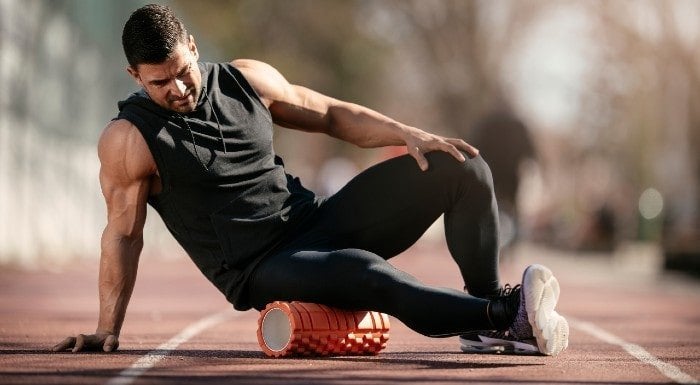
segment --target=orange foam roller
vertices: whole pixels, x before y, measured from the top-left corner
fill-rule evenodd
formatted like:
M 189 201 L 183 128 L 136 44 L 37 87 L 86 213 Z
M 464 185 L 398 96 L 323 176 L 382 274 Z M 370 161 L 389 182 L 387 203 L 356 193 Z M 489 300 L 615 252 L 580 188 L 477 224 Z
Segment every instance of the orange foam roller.
M 389 317 L 385 314 L 373 311 L 346 311 L 318 304 L 299 302 L 285 302 L 277 301 L 267 305 L 260 315 L 258 322 L 257 338 L 262 349 L 267 356 L 278 357 L 300 355 L 374 355 L 386 347 L 389 336 Z

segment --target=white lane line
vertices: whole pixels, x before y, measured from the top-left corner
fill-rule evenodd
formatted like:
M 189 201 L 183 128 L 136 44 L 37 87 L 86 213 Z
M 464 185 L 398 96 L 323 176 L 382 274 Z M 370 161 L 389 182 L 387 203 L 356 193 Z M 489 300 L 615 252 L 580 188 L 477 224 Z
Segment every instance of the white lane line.
M 105 385 L 127 385 L 133 382 L 161 360 L 167 356 L 181 344 L 203 331 L 220 323 L 232 318 L 238 314 L 232 308 L 206 317 L 188 326 L 175 336 L 152 351 L 143 356 L 128 368 L 123 370 L 119 374 L 108 381 Z
M 662 361 L 657 358 L 638 345 L 627 342 L 612 334 L 589 322 L 577 320 L 567 317 L 573 327 L 609 344 L 620 346 L 631 355 L 643 363 L 651 365 L 655 367 L 665 376 L 675 382 L 681 384 L 700 384 L 698 380 L 684 372 L 679 368 L 671 364 Z

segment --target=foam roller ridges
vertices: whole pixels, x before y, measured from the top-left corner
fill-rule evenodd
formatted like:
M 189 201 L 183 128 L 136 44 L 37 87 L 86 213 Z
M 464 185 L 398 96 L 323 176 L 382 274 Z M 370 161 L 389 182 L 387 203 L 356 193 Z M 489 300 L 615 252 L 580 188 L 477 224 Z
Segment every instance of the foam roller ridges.
M 273 357 L 300 356 L 357 355 L 376 355 L 386 347 L 389 337 L 390 318 L 385 314 L 374 311 L 347 311 L 318 304 L 299 302 L 285 302 L 277 301 L 267 305 L 259 316 L 257 335 L 259 344 L 266 355 Z

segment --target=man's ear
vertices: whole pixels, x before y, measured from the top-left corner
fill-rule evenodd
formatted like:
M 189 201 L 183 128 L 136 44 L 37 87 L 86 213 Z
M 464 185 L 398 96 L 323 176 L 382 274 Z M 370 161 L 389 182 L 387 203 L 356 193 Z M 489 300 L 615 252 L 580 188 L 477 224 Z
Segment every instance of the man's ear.
M 129 65 L 129 66 L 126 67 L 126 69 L 129 74 L 135 81 L 139 86 L 143 86 L 138 71 Z
M 189 41 L 188 46 L 191 52 L 195 59 L 195 61 L 199 60 L 199 56 L 198 49 L 197 49 L 194 37 L 191 35 L 189 35 Z

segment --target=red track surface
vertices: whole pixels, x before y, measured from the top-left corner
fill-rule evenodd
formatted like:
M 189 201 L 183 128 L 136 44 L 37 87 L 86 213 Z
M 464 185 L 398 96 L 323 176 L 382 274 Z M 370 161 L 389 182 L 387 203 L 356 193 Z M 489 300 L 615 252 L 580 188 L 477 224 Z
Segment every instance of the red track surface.
M 697 381 L 700 377 L 700 284 L 683 278 L 654 274 L 641 267 L 648 260 L 631 252 L 632 259 L 576 255 L 530 247 L 520 247 L 516 257 L 503 265 L 503 280 L 516 283 L 525 265 L 536 262 L 548 265 L 559 279 L 563 290 L 558 310 L 571 320 L 570 348 L 558 357 L 471 355 L 461 353 L 456 338 L 432 339 L 418 335 L 393 318 L 388 347 L 377 356 L 276 359 L 263 355 L 256 339 L 257 312 L 236 313 L 189 261 L 182 257 L 162 261 L 143 255 L 139 276 L 120 341 L 121 347 L 117 353 L 50 353 L 49 348 L 69 334 L 90 332 L 96 327 L 97 295 L 96 283 L 97 263 L 93 261 L 55 271 L 22 271 L 5 268 L 0 270 L 0 384 L 101 384 L 111 381 L 139 384 L 220 384 L 329 383 L 342 384 L 365 383 L 617 383 L 668 383 L 673 381 L 653 365 L 642 360 L 654 359 L 679 380 Z M 444 286 L 461 287 L 447 251 L 423 246 L 396 258 L 394 263 L 427 282 Z M 151 352 L 200 319 L 222 312 L 228 317 L 222 322 L 205 328 L 170 351 L 158 355 Z M 127 375 L 122 372 L 147 354 L 152 365 Z M 650 355 L 640 361 L 620 346 L 624 342 L 633 353 L 638 348 Z

